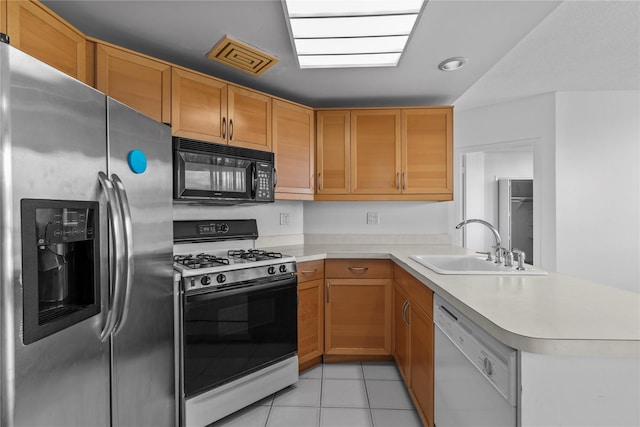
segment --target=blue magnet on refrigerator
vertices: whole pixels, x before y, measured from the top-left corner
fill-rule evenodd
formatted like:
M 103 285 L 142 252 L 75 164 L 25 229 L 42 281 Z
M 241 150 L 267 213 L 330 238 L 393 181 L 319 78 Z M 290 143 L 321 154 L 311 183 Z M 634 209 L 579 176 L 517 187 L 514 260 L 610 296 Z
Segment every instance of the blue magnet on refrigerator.
M 147 160 L 146 156 L 143 151 L 135 149 L 136 150 L 131 150 L 128 154 L 128 164 L 130 168 L 134 173 L 139 174 L 144 173 L 147 167 Z

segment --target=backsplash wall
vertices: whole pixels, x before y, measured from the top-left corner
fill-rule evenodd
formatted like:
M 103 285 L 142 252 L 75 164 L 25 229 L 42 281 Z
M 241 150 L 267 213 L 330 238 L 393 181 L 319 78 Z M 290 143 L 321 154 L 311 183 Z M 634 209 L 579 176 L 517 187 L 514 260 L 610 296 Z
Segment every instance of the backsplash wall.
M 416 202 L 405 201 L 401 202 L 304 202 L 304 234 L 310 234 L 451 234 L 448 215 L 450 202 Z M 367 213 L 378 213 L 379 225 L 367 224 Z
M 221 206 L 204 206 L 180 204 L 174 204 L 173 215 L 175 220 L 190 220 L 213 219 L 221 220 L 226 219 L 256 219 L 260 236 L 299 235 L 303 235 L 303 203 L 300 201 L 277 201 L 274 203 L 251 205 Z M 289 225 L 280 225 L 280 213 L 284 213 L 289 215 Z

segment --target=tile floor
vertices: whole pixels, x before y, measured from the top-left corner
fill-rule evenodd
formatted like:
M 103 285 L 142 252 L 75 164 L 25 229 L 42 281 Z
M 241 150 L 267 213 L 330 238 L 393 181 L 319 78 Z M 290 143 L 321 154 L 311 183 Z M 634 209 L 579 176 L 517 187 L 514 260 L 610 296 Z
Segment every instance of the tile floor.
M 297 383 L 251 406 L 237 412 L 211 425 L 211 427 L 335 427 L 418 427 L 422 426 L 421 422 L 394 362 L 368 362 L 366 363 L 335 363 L 318 365 L 300 374 L 300 378 Z

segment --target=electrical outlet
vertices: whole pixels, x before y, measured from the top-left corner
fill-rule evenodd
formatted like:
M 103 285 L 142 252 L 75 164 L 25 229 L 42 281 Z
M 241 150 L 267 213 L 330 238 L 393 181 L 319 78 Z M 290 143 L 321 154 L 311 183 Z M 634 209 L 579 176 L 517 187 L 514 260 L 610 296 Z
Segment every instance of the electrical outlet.
M 380 214 L 377 212 L 367 212 L 367 224 L 371 224 L 376 225 L 380 223 Z
M 280 225 L 283 226 L 288 226 L 289 224 L 290 219 L 289 217 L 289 213 L 280 213 Z

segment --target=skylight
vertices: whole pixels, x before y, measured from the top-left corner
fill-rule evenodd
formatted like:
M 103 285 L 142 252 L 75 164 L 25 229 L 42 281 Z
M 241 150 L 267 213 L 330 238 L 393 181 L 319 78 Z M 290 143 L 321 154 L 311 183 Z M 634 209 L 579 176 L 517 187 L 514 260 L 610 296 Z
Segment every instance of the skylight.
M 423 6 L 424 0 L 390 0 L 386 1 L 352 0 L 348 1 L 336 0 L 283 0 L 285 15 L 289 20 L 289 28 L 300 68 L 336 68 L 397 66 Z

